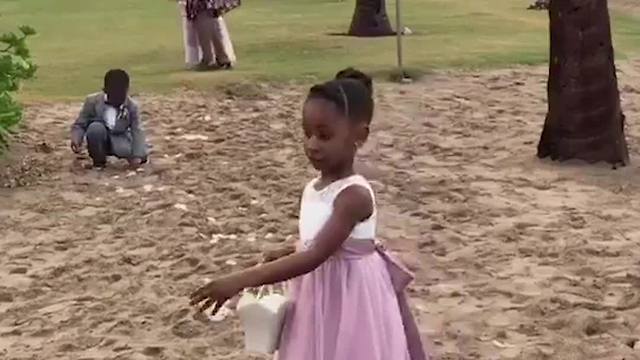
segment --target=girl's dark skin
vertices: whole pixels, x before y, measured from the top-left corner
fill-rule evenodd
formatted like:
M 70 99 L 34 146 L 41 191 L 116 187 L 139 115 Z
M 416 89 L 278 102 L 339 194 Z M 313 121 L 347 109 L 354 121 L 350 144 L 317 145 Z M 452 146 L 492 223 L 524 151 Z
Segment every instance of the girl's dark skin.
M 357 224 L 369 218 L 373 212 L 373 201 L 368 190 L 360 186 L 349 186 L 336 197 L 332 214 L 314 240 L 314 245 L 306 251 L 296 253 L 272 262 L 216 279 L 191 294 L 191 305 L 200 305 L 200 310 L 204 311 L 215 304 L 212 314 L 216 313 L 224 303 L 246 288 L 252 288 L 285 281 L 311 272 L 321 265 L 338 250 Z M 367 122 L 350 120 L 330 101 L 320 98 L 311 98 L 306 101 L 303 111 L 303 126 L 305 137 L 304 147 L 305 153 L 314 167 L 321 172 L 320 180 L 316 185 L 317 191 L 336 181 L 354 175 L 353 162 L 357 148 L 366 141 L 369 131 Z

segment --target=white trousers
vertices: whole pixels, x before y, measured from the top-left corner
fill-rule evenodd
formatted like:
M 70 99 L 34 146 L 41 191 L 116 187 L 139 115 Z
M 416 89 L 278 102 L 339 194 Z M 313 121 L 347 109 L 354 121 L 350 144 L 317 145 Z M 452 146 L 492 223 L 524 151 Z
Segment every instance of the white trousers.
M 194 22 L 187 20 L 185 10 L 185 1 L 179 1 L 178 4 L 180 12 L 182 23 L 183 40 L 185 63 L 188 65 L 197 65 L 202 59 L 202 52 L 198 42 L 198 37 Z M 223 17 L 219 17 L 215 19 L 227 56 L 232 64 L 236 62 L 236 58 L 233 45 L 231 41 L 226 23 Z

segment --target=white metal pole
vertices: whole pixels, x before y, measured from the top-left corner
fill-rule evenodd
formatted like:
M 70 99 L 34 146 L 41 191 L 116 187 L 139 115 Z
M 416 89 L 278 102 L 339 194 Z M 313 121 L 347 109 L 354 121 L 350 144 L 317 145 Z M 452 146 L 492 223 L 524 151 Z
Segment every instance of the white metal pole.
M 402 38 L 404 30 L 403 29 L 401 14 L 401 0 L 396 0 L 396 20 L 397 54 L 397 60 L 398 66 L 402 79 L 404 79 L 405 75 L 403 63 L 403 55 Z

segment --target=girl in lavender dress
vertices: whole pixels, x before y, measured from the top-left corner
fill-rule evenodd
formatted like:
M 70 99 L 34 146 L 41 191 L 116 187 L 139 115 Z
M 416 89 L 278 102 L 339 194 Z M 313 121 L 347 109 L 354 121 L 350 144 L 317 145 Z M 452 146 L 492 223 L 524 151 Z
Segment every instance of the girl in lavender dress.
M 351 78 L 336 79 L 311 88 L 303 110 L 304 148 L 310 162 L 321 175 L 307 184 L 302 195 L 299 223 L 300 239 L 296 253 L 257 267 L 222 277 L 202 287 L 191 295 L 191 305 L 201 304 L 201 311 L 214 305 L 214 314 L 228 300 L 243 290 L 293 279 L 289 296 L 293 304 L 287 314 L 277 356 L 279 360 L 424 360 L 428 358 L 423 349 L 417 328 L 404 296 L 404 289 L 412 279 L 412 275 L 389 255 L 376 240 L 377 215 L 375 194 L 367 180 L 354 172 L 353 165 L 356 151 L 367 139 L 374 106 L 371 90 L 363 83 L 372 81 L 368 77 L 364 80 Z

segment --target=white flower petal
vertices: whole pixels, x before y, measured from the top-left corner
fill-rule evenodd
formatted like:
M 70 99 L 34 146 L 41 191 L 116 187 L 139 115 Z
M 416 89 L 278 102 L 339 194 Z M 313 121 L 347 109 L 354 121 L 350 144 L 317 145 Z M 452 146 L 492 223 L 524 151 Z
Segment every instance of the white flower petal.
M 175 208 L 179 210 L 186 211 L 188 211 L 188 209 L 186 205 L 178 203 L 179 204 L 175 204 L 174 207 Z

